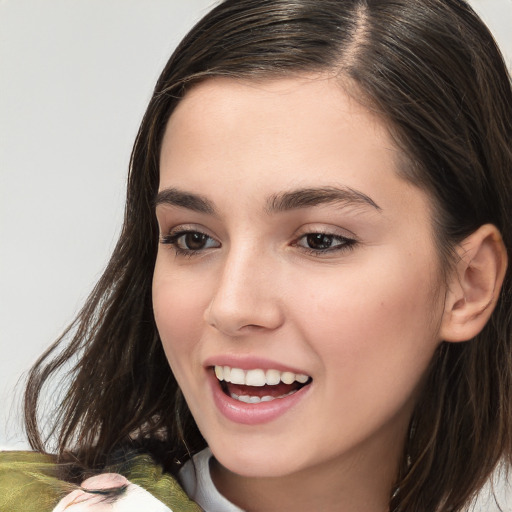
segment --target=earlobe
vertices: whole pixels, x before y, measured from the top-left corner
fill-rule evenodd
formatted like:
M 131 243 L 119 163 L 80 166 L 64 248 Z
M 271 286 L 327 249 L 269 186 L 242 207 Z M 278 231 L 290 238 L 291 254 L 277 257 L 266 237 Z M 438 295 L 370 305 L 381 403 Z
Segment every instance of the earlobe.
M 457 248 L 458 260 L 449 280 L 445 303 L 445 309 L 440 332 L 441 339 L 450 342 L 466 341 L 471 339 L 481 331 L 489 319 L 496 305 L 507 267 L 507 253 L 500 233 L 494 225 L 487 224 L 482 226 L 463 241 Z

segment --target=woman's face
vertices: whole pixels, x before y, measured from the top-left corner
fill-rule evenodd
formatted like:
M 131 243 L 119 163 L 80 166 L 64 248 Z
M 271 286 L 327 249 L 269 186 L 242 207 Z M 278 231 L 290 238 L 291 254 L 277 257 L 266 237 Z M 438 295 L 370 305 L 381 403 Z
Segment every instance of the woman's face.
M 444 293 L 433 237 L 429 200 L 424 192 L 400 178 L 397 171 L 398 151 L 383 123 L 347 95 L 333 78 L 306 77 L 255 83 L 223 79 L 210 79 L 191 90 L 173 113 L 163 138 L 159 192 L 156 209 L 161 235 L 153 282 L 154 314 L 167 357 L 197 424 L 219 462 L 234 473 L 247 476 L 282 476 L 321 467 L 337 468 L 387 463 L 396 465 L 417 393 L 440 338 Z

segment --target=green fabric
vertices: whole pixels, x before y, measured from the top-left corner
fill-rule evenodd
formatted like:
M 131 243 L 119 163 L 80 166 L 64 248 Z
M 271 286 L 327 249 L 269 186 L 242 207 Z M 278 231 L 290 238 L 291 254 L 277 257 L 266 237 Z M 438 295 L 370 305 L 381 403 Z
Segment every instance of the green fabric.
M 32 452 L 0 452 L 0 512 L 51 512 L 61 499 L 77 487 L 72 484 L 57 479 L 57 467 L 51 456 Z M 149 456 L 138 455 L 123 463 L 122 467 L 110 468 L 105 472 L 116 472 L 120 473 L 133 483 L 142 487 L 167 506 L 174 512 L 201 512 L 200 507 L 188 498 L 175 479 L 169 475 L 163 473 L 160 467 L 153 462 Z
M 149 456 L 144 456 L 140 455 L 135 457 L 129 461 L 129 466 L 128 470 L 121 473 L 133 483 L 138 485 L 146 490 L 159 500 L 165 504 L 174 512 L 201 512 L 201 508 L 189 498 L 175 479 L 170 474 L 164 474 L 161 467 L 153 462 Z M 114 470 L 117 468 L 113 468 L 113 472 L 121 472 Z
M 71 491 L 74 487 L 57 479 L 55 473 L 55 466 L 51 457 L 36 453 L 26 452 L 0 452 L 0 512 L 45 512 L 53 510 L 60 499 Z

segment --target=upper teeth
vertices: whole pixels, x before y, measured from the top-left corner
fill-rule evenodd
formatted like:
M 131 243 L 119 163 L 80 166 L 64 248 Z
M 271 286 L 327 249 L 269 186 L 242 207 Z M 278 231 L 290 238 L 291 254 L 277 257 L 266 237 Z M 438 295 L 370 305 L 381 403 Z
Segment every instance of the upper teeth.
M 298 374 L 291 372 L 283 372 L 273 369 L 264 370 L 260 369 L 245 370 L 238 368 L 234 368 L 227 366 L 221 366 L 215 365 L 215 376 L 221 381 L 230 382 L 234 384 L 253 386 L 276 385 L 282 382 L 286 384 L 291 384 L 296 381 L 300 383 L 305 383 L 310 379 L 306 374 Z

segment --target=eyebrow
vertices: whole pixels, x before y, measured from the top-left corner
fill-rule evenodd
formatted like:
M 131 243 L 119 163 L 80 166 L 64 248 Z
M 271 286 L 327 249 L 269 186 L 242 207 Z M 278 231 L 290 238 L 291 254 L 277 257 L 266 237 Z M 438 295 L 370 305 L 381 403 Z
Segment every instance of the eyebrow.
M 213 215 L 215 214 L 215 209 L 213 203 L 206 198 L 197 194 L 183 191 L 176 188 L 168 188 L 158 192 L 154 202 L 154 206 L 157 207 L 158 205 L 165 204 L 184 208 L 201 213 Z
M 310 188 L 298 189 L 274 195 L 267 200 L 265 211 L 270 214 L 326 204 L 339 203 L 344 206 L 357 205 L 369 206 L 376 210 L 381 211 L 380 206 L 367 195 L 357 190 L 347 187 L 320 187 L 316 188 Z M 162 204 L 175 206 L 210 215 L 216 215 L 216 210 L 212 201 L 201 195 L 171 187 L 158 192 L 154 203 L 155 207 Z
M 381 207 L 367 195 L 357 190 L 347 187 L 320 187 L 318 188 L 309 188 L 299 189 L 281 193 L 273 196 L 267 201 L 266 211 L 269 213 L 281 212 L 326 204 L 341 203 L 344 207 L 353 204 L 358 205 L 369 206 L 378 211 L 381 211 Z

